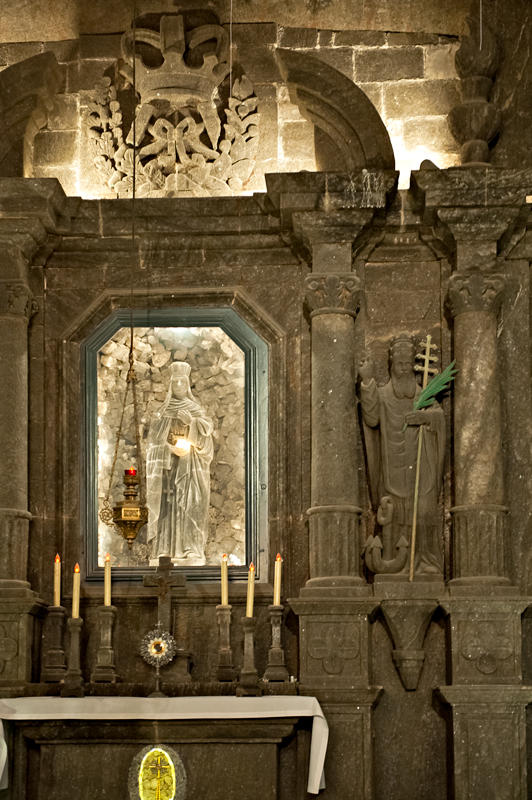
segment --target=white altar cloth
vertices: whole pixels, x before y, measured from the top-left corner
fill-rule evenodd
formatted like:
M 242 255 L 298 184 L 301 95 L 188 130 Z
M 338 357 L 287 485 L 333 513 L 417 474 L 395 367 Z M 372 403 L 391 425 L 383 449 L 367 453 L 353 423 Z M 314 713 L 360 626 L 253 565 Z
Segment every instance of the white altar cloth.
M 323 769 L 328 737 L 328 725 L 317 699 L 312 697 L 279 695 L 256 698 L 228 696 L 213 696 L 176 698 L 94 697 L 77 698 L 41 697 L 11 698 L 0 700 L 0 720 L 50 720 L 69 719 L 92 720 L 120 720 L 163 719 L 168 720 L 191 719 L 218 719 L 299 717 L 306 716 L 313 718 L 307 791 L 316 795 L 325 785 Z M 0 789 L 7 787 L 7 749 L 0 721 Z

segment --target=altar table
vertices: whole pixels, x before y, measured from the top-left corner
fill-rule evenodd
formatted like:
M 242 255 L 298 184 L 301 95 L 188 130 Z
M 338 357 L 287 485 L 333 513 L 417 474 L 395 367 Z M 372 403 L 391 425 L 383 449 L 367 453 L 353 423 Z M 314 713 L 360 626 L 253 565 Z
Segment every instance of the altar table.
M 226 696 L 204 696 L 175 698 L 103 697 L 68 698 L 55 697 L 21 698 L 11 698 L 0 700 L 0 720 L 13 721 L 99 720 L 103 721 L 122 720 L 223 720 L 298 717 L 313 717 L 307 791 L 316 795 L 325 785 L 323 769 L 328 737 L 328 726 L 317 698 L 301 696 L 269 696 L 257 698 Z M 0 789 L 7 787 L 7 748 L 0 721 Z

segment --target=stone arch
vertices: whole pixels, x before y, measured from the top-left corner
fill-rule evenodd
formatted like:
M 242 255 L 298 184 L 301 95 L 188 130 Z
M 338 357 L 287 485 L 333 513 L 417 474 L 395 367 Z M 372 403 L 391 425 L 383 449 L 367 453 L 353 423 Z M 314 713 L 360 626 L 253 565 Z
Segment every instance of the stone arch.
M 298 106 L 301 114 L 315 126 L 316 160 L 318 171 L 352 171 L 364 168 L 393 169 L 395 164 L 392 145 L 386 128 L 378 112 L 362 90 L 346 77 L 329 65 L 314 57 L 287 49 L 276 49 L 276 56 L 281 74 L 288 87 L 291 101 Z
M 0 177 L 21 177 L 27 172 L 26 165 L 32 163 L 33 140 L 38 130 L 46 124 L 49 107 L 61 84 L 61 74 L 55 56 L 51 51 L 36 55 L 12 65 L 0 73 L 0 114 L 2 134 L 0 138 Z

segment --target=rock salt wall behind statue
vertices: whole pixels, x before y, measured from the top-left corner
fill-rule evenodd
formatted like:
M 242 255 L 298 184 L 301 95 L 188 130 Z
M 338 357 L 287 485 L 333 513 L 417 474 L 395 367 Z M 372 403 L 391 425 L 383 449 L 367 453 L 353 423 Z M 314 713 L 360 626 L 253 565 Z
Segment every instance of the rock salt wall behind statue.
M 213 421 L 214 454 L 211 469 L 211 494 L 209 512 L 209 530 L 205 551 L 207 563 L 217 563 L 223 551 L 241 562 L 245 561 L 244 381 L 244 359 L 242 351 L 218 328 L 136 328 L 134 351 L 140 409 L 141 435 L 145 457 L 146 440 L 150 421 L 163 404 L 168 391 L 172 361 L 186 361 L 191 367 L 192 390 L 195 397 Z M 129 330 L 122 329 L 100 351 L 98 393 L 99 437 L 99 496 L 101 500 L 108 484 L 128 364 Z M 149 555 L 145 529 L 141 534 L 131 554 L 127 557 L 125 544 L 106 525 L 99 524 L 99 561 L 109 550 L 114 564 L 138 566 L 148 564 Z M 120 495 L 122 471 L 134 462 L 136 452 L 133 421 L 133 401 L 126 406 L 122 437 L 114 477 L 113 496 Z

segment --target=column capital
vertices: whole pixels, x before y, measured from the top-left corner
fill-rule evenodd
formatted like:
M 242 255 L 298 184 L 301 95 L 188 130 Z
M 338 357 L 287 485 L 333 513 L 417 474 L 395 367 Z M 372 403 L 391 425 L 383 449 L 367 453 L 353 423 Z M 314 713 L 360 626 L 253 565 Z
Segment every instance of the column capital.
M 36 310 L 31 293 L 27 285 L 22 282 L 0 282 L 0 317 L 23 317 L 27 322 Z
M 313 273 L 305 278 L 305 293 L 306 303 L 312 317 L 324 314 L 346 314 L 356 318 L 359 308 L 361 289 L 360 279 L 355 273 L 341 274 L 325 274 Z
M 494 272 L 484 273 L 477 269 L 473 269 L 467 272 L 454 272 L 449 279 L 447 296 L 449 307 L 453 317 L 471 311 L 475 312 L 482 311 L 497 314 L 502 302 L 506 280 L 503 274 Z

